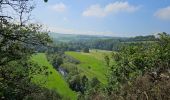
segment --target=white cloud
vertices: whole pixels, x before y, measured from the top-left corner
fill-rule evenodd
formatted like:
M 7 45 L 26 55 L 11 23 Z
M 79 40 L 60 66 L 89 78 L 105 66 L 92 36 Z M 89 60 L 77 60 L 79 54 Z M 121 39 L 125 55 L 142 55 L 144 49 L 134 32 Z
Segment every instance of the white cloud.
M 99 6 L 101 5 L 95 4 L 97 5 L 92 5 L 84 11 L 82 15 L 85 16 L 89 16 L 100 17 L 104 17 L 110 14 L 111 13 L 127 12 L 133 12 L 137 10 L 138 10 L 139 7 L 131 5 L 127 2 L 114 2 L 116 3 L 111 3 L 103 7 Z
M 63 21 L 68 22 L 69 21 L 67 17 L 65 17 L 64 16 Z
M 162 8 L 157 11 L 156 12 L 154 15 L 159 18 L 165 20 L 170 20 L 170 6 L 169 6 L 165 8 Z
M 58 12 L 65 12 L 67 8 L 67 6 L 66 5 L 62 3 L 57 3 L 59 4 L 52 5 L 50 8 L 55 11 Z
M 103 8 L 100 7 L 100 5 L 93 5 L 91 6 L 87 9 L 87 10 L 83 12 L 83 16 L 91 16 L 102 17 L 106 16 L 106 14 L 103 9 Z

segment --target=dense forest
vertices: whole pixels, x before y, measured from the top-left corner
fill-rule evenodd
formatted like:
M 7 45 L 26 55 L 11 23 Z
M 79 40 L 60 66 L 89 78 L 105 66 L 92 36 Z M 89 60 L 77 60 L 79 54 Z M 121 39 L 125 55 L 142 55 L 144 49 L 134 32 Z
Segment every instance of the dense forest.
M 32 0 L 0 0 L 0 99 L 3 100 L 169 100 L 170 98 L 170 36 L 168 33 L 164 32 L 153 35 L 130 37 L 118 37 L 75 35 L 63 35 L 64 41 L 59 41 L 51 35 L 48 31 L 44 31 L 44 27 L 36 23 L 29 22 L 29 18 L 34 6 Z M 12 9 L 16 16 L 6 14 L 6 7 Z M 47 2 L 47 0 L 42 0 L 42 2 Z

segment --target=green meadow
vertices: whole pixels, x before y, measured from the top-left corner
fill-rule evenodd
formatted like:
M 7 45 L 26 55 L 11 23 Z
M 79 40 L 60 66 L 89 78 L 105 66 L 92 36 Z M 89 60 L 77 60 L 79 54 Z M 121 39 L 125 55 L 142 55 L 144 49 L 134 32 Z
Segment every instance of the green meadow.
M 46 55 L 43 53 L 39 53 L 34 55 L 33 54 L 32 59 L 33 61 L 38 63 L 41 66 L 47 66 L 49 71 L 50 71 L 53 73 L 51 74 L 47 77 L 43 76 L 45 75 L 34 76 L 33 81 L 34 79 L 34 82 L 42 81 L 46 80 L 46 81 L 43 85 L 43 86 L 53 90 L 58 91 L 56 92 L 63 96 L 65 100 L 76 100 L 77 97 L 75 92 L 72 91 L 69 87 L 67 83 L 68 82 L 65 82 L 63 77 L 59 74 L 47 60 Z
M 110 55 L 112 53 L 108 51 L 98 50 L 90 50 L 90 53 L 77 52 L 73 52 L 69 51 L 70 52 L 64 52 L 68 55 L 71 56 L 80 61 L 80 64 L 77 65 L 78 69 L 81 70 L 82 73 L 80 74 L 84 74 L 90 79 L 91 79 L 95 77 L 99 79 L 99 81 L 103 84 L 107 84 L 107 80 L 106 76 L 108 67 L 106 65 L 104 60 L 104 56 L 106 55 Z M 77 99 L 77 93 L 73 91 L 69 88 L 68 84 L 56 69 L 53 68 L 53 67 L 48 61 L 46 57 L 45 53 L 37 53 L 39 54 L 34 54 L 32 57 L 32 61 L 33 61 L 39 64 L 37 65 L 43 66 L 47 66 L 49 71 L 53 73 L 48 76 L 48 77 L 44 75 L 37 75 L 33 77 L 33 82 L 34 82 L 43 86 L 49 89 L 54 90 L 58 93 L 63 96 L 65 100 L 73 100 Z M 43 81 L 47 81 L 43 84 L 40 82 L 45 82 Z
M 77 52 L 73 52 L 69 51 L 64 53 L 66 54 L 73 57 L 81 62 L 80 63 L 78 66 L 79 70 L 81 70 L 88 78 L 92 79 L 94 77 L 98 78 L 100 82 L 103 82 L 101 83 L 106 84 L 107 82 L 106 74 L 107 74 L 108 67 L 107 67 L 105 62 L 104 60 L 104 56 L 107 55 L 111 55 L 111 52 L 110 51 L 98 50 L 90 50 L 90 53 Z

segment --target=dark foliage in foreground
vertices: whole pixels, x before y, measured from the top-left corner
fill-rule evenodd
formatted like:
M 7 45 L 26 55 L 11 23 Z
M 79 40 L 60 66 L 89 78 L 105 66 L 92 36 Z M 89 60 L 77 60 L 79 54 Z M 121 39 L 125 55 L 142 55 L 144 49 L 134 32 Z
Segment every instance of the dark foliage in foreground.
M 27 24 L 25 23 L 29 20 L 29 16 L 27 19 L 26 16 L 30 14 L 30 13 L 34 7 L 30 4 L 31 0 L 0 0 L 0 11 L 1 9 L 0 16 L 0 99 L 3 100 L 21 100 L 25 99 L 31 100 L 29 99 L 39 100 L 43 100 L 51 98 L 51 99 L 56 100 L 60 98 L 60 96 L 55 92 L 42 87 L 40 86 L 46 81 L 42 82 L 38 82 L 42 84 L 36 85 L 32 80 L 34 75 L 42 74 L 46 77 L 50 74 L 47 70 L 47 67 L 43 66 L 39 66 L 35 63 L 30 60 L 31 56 L 35 51 L 36 46 L 47 46 L 51 41 L 51 40 L 47 34 L 47 33 L 42 32 L 42 30 L 41 25 L 33 24 Z M 16 15 L 20 15 L 15 17 L 12 15 L 5 15 L 6 7 L 8 7 L 12 9 Z M 17 23 L 13 23 L 13 20 L 19 20 L 19 22 Z M 18 19 L 13 19 L 16 18 Z
M 123 48 L 120 52 L 117 52 L 113 54 L 114 61 L 117 63 L 113 65 L 110 65 L 110 75 L 108 75 L 108 82 L 109 82 L 108 86 L 102 88 L 101 86 L 92 88 L 88 90 L 87 90 L 85 94 L 80 96 L 79 98 L 80 100 L 84 99 L 95 100 L 169 100 L 170 98 L 170 83 L 169 85 L 170 79 L 170 37 L 169 35 L 165 33 L 160 33 L 159 36 L 158 40 L 149 45 L 144 43 L 141 43 L 133 45 L 128 45 Z

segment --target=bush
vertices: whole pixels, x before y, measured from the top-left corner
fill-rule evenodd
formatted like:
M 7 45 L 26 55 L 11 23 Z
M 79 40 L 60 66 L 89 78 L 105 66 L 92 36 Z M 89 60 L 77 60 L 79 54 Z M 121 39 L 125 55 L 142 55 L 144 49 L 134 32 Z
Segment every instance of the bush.
M 84 48 L 83 51 L 85 53 L 89 53 L 89 48 Z

